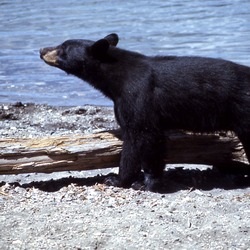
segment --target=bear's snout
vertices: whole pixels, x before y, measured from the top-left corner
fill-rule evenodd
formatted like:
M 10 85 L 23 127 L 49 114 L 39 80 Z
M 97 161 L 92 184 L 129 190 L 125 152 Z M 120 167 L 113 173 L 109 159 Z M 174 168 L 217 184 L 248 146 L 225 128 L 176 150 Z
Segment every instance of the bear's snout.
M 41 48 L 40 51 L 40 56 L 41 60 L 42 58 L 45 53 L 45 52 L 44 48 Z
M 40 51 L 40 57 L 43 58 L 43 56 L 44 56 L 49 52 L 55 49 L 51 47 L 47 47 L 49 48 L 41 48 Z
M 41 48 L 40 51 L 40 58 L 42 59 L 48 64 L 52 66 L 56 66 L 58 65 L 57 63 L 57 59 L 58 53 L 56 48 L 52 47 L 47 47 L 49 48 Z

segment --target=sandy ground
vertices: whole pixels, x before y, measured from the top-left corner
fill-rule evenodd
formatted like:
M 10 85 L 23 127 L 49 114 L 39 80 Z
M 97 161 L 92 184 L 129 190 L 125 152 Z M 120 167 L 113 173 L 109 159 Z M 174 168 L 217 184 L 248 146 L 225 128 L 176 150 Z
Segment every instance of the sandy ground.
M 104 170 L 42 174 L 0 175 L 0 249 L 148 249 L 250 249 L 250 172 L 230 171 L 221 172 L 209 166 L 187 165 L 167 165 L 164 177 L 170 188 L 163 194 L 107 186 L 103 184 L 104 177 L 110 172 L 117 172 L 117 168 Z M 14 105 L 0 104 L 0 137 L 35 137 L 59 135 L 73 133 L 82 134 L 117 128 L 114 118 L 112 108 L 87 106 L 81 107 L 52 107 L 44 105 L 24 104 L 18 103 Z

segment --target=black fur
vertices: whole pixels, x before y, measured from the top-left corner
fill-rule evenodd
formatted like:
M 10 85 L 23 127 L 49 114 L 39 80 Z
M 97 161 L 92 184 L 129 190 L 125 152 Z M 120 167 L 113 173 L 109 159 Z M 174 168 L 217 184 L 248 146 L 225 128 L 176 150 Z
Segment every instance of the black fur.
M 250 67 L 244 66 L 225 60 L 200 57 L 178 57 L 172 56 L 150 57 L 137 53 L 117 48 L 118 37 L 115 33 L 110 35 L 96 42 L 85 40 L 69 40 L 54 48 L 46 48 L 41 50 L 41 56 L 48 64 L 55 66 L 88 82 L 108 97 L 114 102 L 115 116 L 121 127 L 124 141 L 119 171 L 119 178 L 112 183 L 117 185 L 127 187 L 139 179 L 142 169 L 144 172 L 147 189 L 153 189 L 154 185 L 158 183 L 162 175 L 164 167 L 164 161 L 165 143 L 163 139 L 164 130 L 173 129 L 183 129 L 198 132 L 210 132 L 222 130 L 230 130 L 236 132 L 244 146 L 249 161 L 250 159 Z M 46 59 L 46 55 L 52 51 L 56 52 L 53 60 Z

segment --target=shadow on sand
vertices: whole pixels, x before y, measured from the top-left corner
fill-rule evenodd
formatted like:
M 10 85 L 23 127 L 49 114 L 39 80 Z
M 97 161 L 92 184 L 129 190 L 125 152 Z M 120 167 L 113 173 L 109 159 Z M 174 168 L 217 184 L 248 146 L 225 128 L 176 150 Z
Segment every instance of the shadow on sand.
M 241 164 L 242 165 L 238 165 L 225 168 L 208 168 L 204 170 L 196 169 L 186 169 L 182 167 L 177 167 L 169 169 L 164 172 L 163 181 L 162 187 L 155 192 L 166 193 L 171 193 L 176 192 L 180 190 L 192 189 L 211 190 L 215 188 L 219 188 L 227 190 L 234 189 L 250 187 L 250 169 L 249 165 Z M 29 183 L 21 184 L 17 182 L 11 183 L 9 184 L 16 186 L 24 188 L 30 188 L 34 187 L 47 192 L 55 192 L 64 187 L 69 185 L 73 183 L 79 186 L 91 186 L 97 183 L 104 183 L 105 179 L 116 174 L 110 174 L 106 175 L 99 175 L 85 178 L 69 177 L 53 180 L 54 179 L 43 181 L 33 181 Z M 1 186 L 5 184 L 3 181 L 0 185 Z

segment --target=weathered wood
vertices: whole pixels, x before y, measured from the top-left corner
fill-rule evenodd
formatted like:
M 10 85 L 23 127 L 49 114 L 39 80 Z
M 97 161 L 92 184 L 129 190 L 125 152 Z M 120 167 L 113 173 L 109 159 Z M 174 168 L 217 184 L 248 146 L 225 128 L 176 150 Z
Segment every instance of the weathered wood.
M 119 166 L 119 160 L 122 147 L 122 141 L 117 137 L 118 133 L 110 132 L 104 132 L 102 133 L 86 135 L 73 135 L 56 137 L 28 139 L 20 138 L 14 138 L 0 139 L 0 174 L 13 174 L 35 172 L 42 172 L 46 173 L 50 172 L 72 170 L 87 170 Z M 216 134 L 202 135 L 197 135 L 180 132 L 171 132 L 166 134 L 167 150 L 165 159 L 166 163 L 190 163 L 197 164 L 220 165 L 235 162 L 246 162 L 243 149 L 238 139 L 234 136 L 224 136 Z

